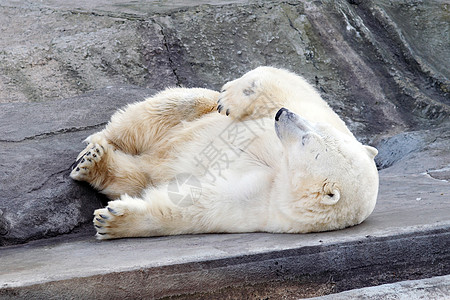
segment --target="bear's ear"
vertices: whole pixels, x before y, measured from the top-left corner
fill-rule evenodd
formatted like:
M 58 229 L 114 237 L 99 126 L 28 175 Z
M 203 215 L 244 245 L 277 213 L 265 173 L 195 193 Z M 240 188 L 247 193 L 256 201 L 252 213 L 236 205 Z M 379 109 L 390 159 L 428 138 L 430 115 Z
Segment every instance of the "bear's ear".
M 364 147 L 366 150 L 366 151 L 371 159 L 374 159 L 377 154 L 378 154 L 378 150 L 375 148 L 370 146 L 364 145 Z
M 340 190 L 333 184 L 327 184 L 324 186 L 324 190 L 323 197 L 320 202 L 323 204 L 328 205 L 333 205 L 337 203 L 340 199 Z

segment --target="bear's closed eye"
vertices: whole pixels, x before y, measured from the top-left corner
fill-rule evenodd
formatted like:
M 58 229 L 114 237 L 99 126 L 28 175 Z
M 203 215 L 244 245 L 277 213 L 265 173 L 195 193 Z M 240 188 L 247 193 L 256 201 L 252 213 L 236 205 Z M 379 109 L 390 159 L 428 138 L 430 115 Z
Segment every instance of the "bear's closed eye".
M 307 141 L 308 141 L 310 136 L 308 135 L 304 135 L 302 138 L 302 145 L 305 145 Z

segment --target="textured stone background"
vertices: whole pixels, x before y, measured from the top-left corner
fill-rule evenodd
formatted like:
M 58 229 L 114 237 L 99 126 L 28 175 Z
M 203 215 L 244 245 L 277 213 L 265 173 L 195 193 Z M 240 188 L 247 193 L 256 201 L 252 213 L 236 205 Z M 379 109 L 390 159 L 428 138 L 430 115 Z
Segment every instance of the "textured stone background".
M 138 101 L 167 86 L 196 86 L 219 89 L 221 85 L 260 65 L 284 67 L 302 75 L 316 87 L 361 141 L 377 146 L 380 151 L 377 161 L 379 167 L 398 174 L 410 168 L 412 172 L 427 172 L 433 179 L 450 180 L 449 136 L 450 86 L 450 4 L 446 1 L 420 1 L 416 0 L 376 1 L 345 0 L 331 1 L 134 1 L 112 0 L 66 2 L 62 0 L 24 1 L 4 0 L 0 5 L 0 246 L 84 229 L 83 224 L 90 223 L 92 211 L 104 200 L 87 187 L 71 181 L 68 177 L 68 170 L 75 156 L 83 147 L 81 141 L 89 134 L 100 129 L 116 109 L 129 102 Z

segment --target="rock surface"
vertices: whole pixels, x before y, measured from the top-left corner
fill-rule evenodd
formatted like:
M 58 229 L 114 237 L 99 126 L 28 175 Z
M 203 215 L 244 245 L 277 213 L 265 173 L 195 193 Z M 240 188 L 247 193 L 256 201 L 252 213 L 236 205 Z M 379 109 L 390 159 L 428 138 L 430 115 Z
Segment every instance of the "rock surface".
M 0 246 L 66 233 L 91 220 L 92 210 L 101 205 L 102 199 L 88 187 L 68 180 L 68 170 L 75 156 L 82 148 L 81 140 L 104 125 L 114 110 L 129 102 L 140 100 L 158 89 L 175 85 L 207 87 L 217 89 L 224 83 L 259 65 L 270 65 L 287 68 L 304 76 L 319 89 L 322 95 L 342 117 L 360 140 L 380 147 L 378 165 L 395 175 L 400 186 L 411 184 L 397 176 L 407 169 L 410 174 L 426 174 L 440 180 L 449 180 L 449 84 L 450 56 L 448 11 L 450 6 L 444 1 L 275 1 L 171 1 L 163 4 L 159 1 L 85 1 L 74 3 L 58 0 L 44 0 L 37 3 L 7 0 L 0 4 L 0 108 L 1 147 Z M 391 181 L 385 180 L 393 199 L 402 198 Z
M 114 111 L 128 103 L 141 100 L 155 92 L 152 90 L 129 86 L 108 88 L 71 98 L 58 101 L 37 103 L 9 103 L 0 105 L 0 146 L 0 180 L 2 187 L 0 191 L 0 246 L 16 243 L 22 243 L 28 240 L 52 236 L 70 232 L 84 223 L 92 221 L 93 210 L 101 206 L 106 200 L 87 185 L 76 182 L 69 178 L 71 164 L 83 147 L 82 141 L 90 134 L 100 130 L 106 123 Z
M 357 299 L 366 300 L 405 299 L 411 300 L 430 299 L 446 299 L 450 294 L 450 275 L 442 276 L 421 280 L 412 280 L 378 286 L 359 289 L 344 292 L 320 297 L 310 298 L 312 300 L 350 300 Z
M 72 4 L 56 0 L 47 0 L 36 3 L 8 0 L 1 3 L 0 71 L 0 102 L 23 101 L 42 101 L 65 98 L 117 84 L 129 84 L 159 89 L 170 85 L 203 86 L 217 89 L 224 83 L 259 65 L 271 65 L 288 68 L 303 75 L 320 89 L 323 95 L 346 120 L 354 132 L 365 138 L 378 133 L 397 133 L 414 126 L 437 124 L 449 117 L 449 39 L 448 6 L 445 2 L 401 1 L 234 1 L 179 1 L 163 4 L 159 1 L 135 2 L 118 0 L 110 2 L 101 1 Z

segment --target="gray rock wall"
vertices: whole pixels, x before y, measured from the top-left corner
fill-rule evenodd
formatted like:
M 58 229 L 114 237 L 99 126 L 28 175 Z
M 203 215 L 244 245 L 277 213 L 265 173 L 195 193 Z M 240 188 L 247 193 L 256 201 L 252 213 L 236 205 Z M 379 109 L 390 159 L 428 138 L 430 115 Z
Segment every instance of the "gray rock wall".
M 101 205 L 101 198 L 87 187 L 73 182 L 68 177 L 68 168 L 82 147 L 81 141 L 89 134 L 101 128 L 114 110 L 130 102 L 137 101 L 167 86 L 197 86 L 218 89 L 225 83 L 260 65 L 269 65 L 286 68 L 302 75 L 320 91 L 322 95 L 346 122 L 361 141 L 380 146 L 379 167 L 390 167 L 406 155 L 428 149 L 425 144 L 447 132 L 450 111 L 449 82 L 450 59 L 449 18 L 450 5 L 444 1 L 343 1 L 166 1 L 96 1 L 79 4 L 60 0 L 46 0 L 36 3 L 7 0 L 0 4 L 0 165 L 0 246 L 68 232 L 91 220 L 92 209 Z M 450 147 L 446 137 L 435 148 Z M 404 149 L 401 141 L 407 141 Z
M 363 136 L 386 131 L 398 131 L 430 120 L 437 124 L 449 115 L 449 38 L 448 5 L 443 1 L 240 1 L 200 1 L 184 1 L 159 6 L 154 1 L 133 3 L 124 1 L 98 2 L 80 5 L 48 0 L 38 5 L 11 1 L 2 4 L 0 25 L 3 33 L 0 39 L 0 102 L 43 101 L 64 98 L 119 84 L 128 84 L 159 89 L 172 85 L 201 86 L 217 89 L 224 83 L 259 65 L 272 65 L 286 68 L 301 74 L 317 86 L 357 133 Z
M 28 241 L 27 240 L 69 233 L 83 224 L 91 222 L 93 211 L 107 201 L 103 196 L 97 193 L 86 184 L 76 182 L 69 178 L 70 168 L 79 152 L 84 148 L 82 141 L 89 135 L 101 129 L 106 123 L 117 108 L 132 102 L 142 100 L 154 93 L 154 90 L 125 86 L 98 90 L 76 97 L 52 102 L 32 103 L 10 103 L 1 105 L 0 116 L 0 178 L 1 185 L 0 194 L 0 246 Z

